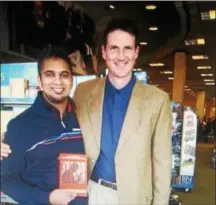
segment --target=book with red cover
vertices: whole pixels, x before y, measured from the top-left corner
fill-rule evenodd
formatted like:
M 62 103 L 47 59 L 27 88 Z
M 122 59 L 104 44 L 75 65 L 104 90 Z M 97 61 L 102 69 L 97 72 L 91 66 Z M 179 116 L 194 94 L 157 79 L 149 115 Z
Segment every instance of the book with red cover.
M 58 158 L 59 164 L 58 163 L 59 171 L 58 177 L 59 187 L 61 189 L 72 189 L 77 195 L 78 196 L 87 196 L 87 186 L 88 182 L 87 171 L 87 156 L 83 154 L 69 154 L 61 153 Z

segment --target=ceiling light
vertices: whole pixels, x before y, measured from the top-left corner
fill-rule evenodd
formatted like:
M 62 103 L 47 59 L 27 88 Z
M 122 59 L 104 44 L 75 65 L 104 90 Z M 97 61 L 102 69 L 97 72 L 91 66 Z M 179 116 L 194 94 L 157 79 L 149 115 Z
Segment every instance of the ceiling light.
M 204 79 L 205 82 L 214 82 L 214 79 Z
M 191 91 L 191 89 L 189 88 L 187 88 L 183 90 L 187 91 Z
M 154 26 L 153 27 L 149 27 L 149 30 L 152 31 L 157 31 L 158 29 L 158 27 Z
M 212 20 L 216 19 L 216 10 L 208 10 L 210 11 L 202 12 L 201 11 L 201 16 L 202 20 Z
M 165 65 L 162 63 L 150 63 L 149 65 L 153 67 L 160 67 Z
M 199 70 L 204 69 L 202 70 L 207 69 L 211 69 L 211 66 L 197 66 L 197 69 L 201 69 Z
M 134 68 L 133 71 L 142 71 L 142 68 Z
M 206 55 L 193 55 L 192 58 L 193 60 L 197 60 L 208 59 L 208 56 Z
M 169 80 L 174 80 L 174 78 L 172 77 L 168 77 Z
M 147 45 L 149 43 L 145 42 L 140 42 L 140 45 Z
M 162 73 L 167 74 L 173 74 L 173 72 L 171 71 L 165 71 Z
M 205 83 L 205 85 L 215 85 L 215 83 L 213 82 L 211 83 Z
M 111 4 L 111 5 L 108 6 L 112 9 L 115 9 L 115 6 Z
M 201 76 L 213 76 L 213 74 L 201 74 Z
M 187 84 L 186 86 L 185 84 L 184 88 L 188 88 Z
M 205 43 L 205 39 L 203 38 L 197 38 L 199 39 L 185 40 L 185 45 L 189 46 L 194 45 L 204 45 Z
M 156 5 L 146 5 L 145 8 L 147 10 L 155 10 L 157 8 Z
M 205 39 L 201 38 L 197 39 L 198 46 L 199 45 L 204 45 L 205 43 Z
M 209 13 L 210 19 L 216 19 L 216 10 L 210 10 Z

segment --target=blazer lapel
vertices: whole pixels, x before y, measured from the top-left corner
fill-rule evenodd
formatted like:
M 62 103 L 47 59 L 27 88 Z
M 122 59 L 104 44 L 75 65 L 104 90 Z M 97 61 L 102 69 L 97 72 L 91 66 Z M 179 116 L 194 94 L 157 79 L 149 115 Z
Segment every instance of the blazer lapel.
M 102 117 L 103 109 L 103 104 L 105 85 L 105 79 L 100 79 L 99 83 L 97 83 L 96 87 L 92 90 L 89 97 L 86 101 L 86 105 L 91 125 L 93 132 L 98 148 L 100 148 L 101 134 Z
M 123 147 L 130 137 L 133 137 L 133 134 L 137 129 L 139 127 L 140 121 L 143 116 L 143 110 L 148 110 L 149 105 L 147 100 L 148 96 L 145 92 L 145 90 L 141 82 L 137 81 L 134 87 L 127 110 L 122 129 L 120 136 L 116 154 L 116 156 L 119 154 Z

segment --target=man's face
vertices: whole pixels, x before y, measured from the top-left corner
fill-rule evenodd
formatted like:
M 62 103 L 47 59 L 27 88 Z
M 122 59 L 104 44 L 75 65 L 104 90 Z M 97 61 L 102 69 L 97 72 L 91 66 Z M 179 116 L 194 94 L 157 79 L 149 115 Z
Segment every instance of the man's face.
M 116 30 L 114 31 L 109 33 L 107 37 L 107 44 L 104 46 L 102 46 L 102 55 L 104 59 L 109 70 L 109 75 L 115 78 L 126 78 L 131 75 L 135 62 L 138 56 L 139 49 L 140 48 L 135 46 L 135 36 L 134 36 L 127 32 L 120 30 Z
M 72 87 L 72 77 L 69 68 L 68 64 L 63 60 L 59 58 L 52 58 L 45 60 L 42 65 L 41 74 L 41 75 L 38 79 L 41 87 L 43 91 L 44 96 L 50 103 L 55 104 L 60 104 L 66 102 L 71 91 Z

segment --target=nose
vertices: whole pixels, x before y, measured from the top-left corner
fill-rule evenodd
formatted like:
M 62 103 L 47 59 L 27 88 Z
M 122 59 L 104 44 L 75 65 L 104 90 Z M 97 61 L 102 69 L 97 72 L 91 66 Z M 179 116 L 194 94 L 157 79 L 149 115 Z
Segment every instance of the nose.
M 56 75 L 54 80 L 54 84 L 60 85 L 62 83 L 61 76 L 57 75 Z
M 118 56 L 119 60 L 124 60 L 125 54 L 124 56 L 124 51 L 119 50 Z

